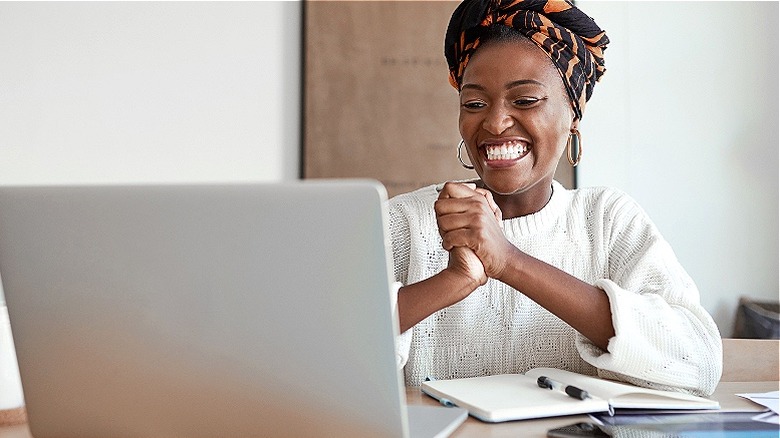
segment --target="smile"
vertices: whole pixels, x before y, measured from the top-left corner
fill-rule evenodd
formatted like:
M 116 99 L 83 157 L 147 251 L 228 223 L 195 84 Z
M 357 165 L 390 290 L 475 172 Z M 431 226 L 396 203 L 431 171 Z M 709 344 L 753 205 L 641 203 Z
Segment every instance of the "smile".
M 510 161 L 517 160 L 528 154 L 530 147 L 527 142 L 516 140 L 498 143 L 492 142 L 484 145 L 487 161 Z

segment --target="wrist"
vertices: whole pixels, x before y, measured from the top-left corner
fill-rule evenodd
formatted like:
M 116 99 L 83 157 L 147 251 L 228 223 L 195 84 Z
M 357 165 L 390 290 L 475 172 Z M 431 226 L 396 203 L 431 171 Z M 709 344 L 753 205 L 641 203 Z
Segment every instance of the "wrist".
M 447 283 L 448 289 L 456 293 L 461 297 L 456 300 L 459 301 L 467 296 L 477 288 L 486 283 L 487 277 L 480 279 L 474 277 L 468 273 L 453 267 L 447 267 L 437 275 L 441 276 L 442 281 Z
M 504 265 L 490 278 L 493 278 L 504 283 L 510 284 L 513 278 L 522 277 L 522 274 L 528 255 L 523 252 L 513 245 L 510 245 L 509 254 L 504 260 Z

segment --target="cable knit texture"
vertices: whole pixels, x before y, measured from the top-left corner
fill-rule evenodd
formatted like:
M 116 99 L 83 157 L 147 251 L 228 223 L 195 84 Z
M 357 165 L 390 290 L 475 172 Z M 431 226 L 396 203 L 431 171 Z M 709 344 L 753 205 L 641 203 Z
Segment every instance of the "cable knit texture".
M 700 306 L 699 293 L 694 283 L 678 262 L 671 248 L 638 204 L 623 192 L 608 188 L 591 188 L 567 190 L 554 181 L 552 199 L 542 210 L 531 215 L 502 221 L 504 235 L 522 251 L 601 289 L 608 295 L 616 334 L 609 342 L 607 351 L 601 350 L 567 324 L 518 291 L 492 278 L 461 302 L 437 312 L 401 335 L 397 343 L 398 366 L 403 368 L 407 386 L 418 386 L 427 377 L 449 379 L 507 373 L 522 373 L 535 367 L 551 367 L 623 381 L 646 387 L 708 395 L 714 391 L 723 369 L 720 334 L 710 315 Z M 433 276 L 447 266 L 448 252 L 442 248 L 433 206 L 438 194 L 433 185 L 392 198 L 389 202 L 389 221 L 396 281 L 403 285 L 415 283 Z

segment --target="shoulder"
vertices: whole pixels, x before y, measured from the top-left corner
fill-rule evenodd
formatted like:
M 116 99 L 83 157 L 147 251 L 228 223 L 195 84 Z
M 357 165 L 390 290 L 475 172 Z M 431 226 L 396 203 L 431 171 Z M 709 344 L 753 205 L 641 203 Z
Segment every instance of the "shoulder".
M 388 202 L 388 208 L 391 214 L 401 214 L 405 213 L 410 214 L 430 210 L 438 196 L 437 185 L 429 185 L 410 192 L 399 194 L 391 198 Z
M 606 245 L 613 246 L 617 244 L 643 245 L 650 241 L 661 239 L 660 232 L 647 213 L 633 197 L 618 189 L 610 187 L 588 187 L 571 191 L 570 213 L 579 217 L 584 229 L 590 230 L 591 235 L 600 235 Z
M 648 253 L 649 248 L 665 248 L 659 252 L 653 254 L 666 254 L 662 257 L 669 259 L 674 257 L 673 253 L 658 228 L 646 212 L 635 199 L 619 189 L 603 187 L 580 189 L 584 205 L 589 203 L 594 213 L 585 216 L 589 227 L 594 235 L 598 234 L 610 255 L 611 272 L 615 273 L 613 277 L 618 278 L 618 273 L 634 259 Z
M 405 234 L 413 229 L 430 227 L 433 222 L 435 227 L 435 214 L 433 206 L 439 194 L 436 189 L 437 185 L 429 185 L 413 191 L 397 195 L 391 198 L 388 202 L 388 211 L 389 225 L 395 239 L 395 233 Z
M 598 186 L 596 187 L 589 187 L 570 190 L 571 196 L 571 208 L 577 210 L 581 210 L 600 213 L 601 219 L 608 220 L 633 220 L 639 218 L 647 218 L 645 211 L 634 198 L 621 190 L 613 187 Z

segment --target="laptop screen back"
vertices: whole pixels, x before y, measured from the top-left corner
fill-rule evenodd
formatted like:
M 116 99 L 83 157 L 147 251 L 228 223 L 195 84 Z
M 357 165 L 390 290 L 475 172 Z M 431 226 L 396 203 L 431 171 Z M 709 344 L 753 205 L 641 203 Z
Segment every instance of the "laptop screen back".
M 0 187 L 0 273 L 7 298 L 32 434 L 39 438 L 54 436 L 306 436 L 403 436 L 406 428 L 402 379 L 395 365 L 393 344 L 397 326 L 392 316 L 384 223 L 384 187 L 368 181 L 313 181 L 274 184 L 58 187 Z

